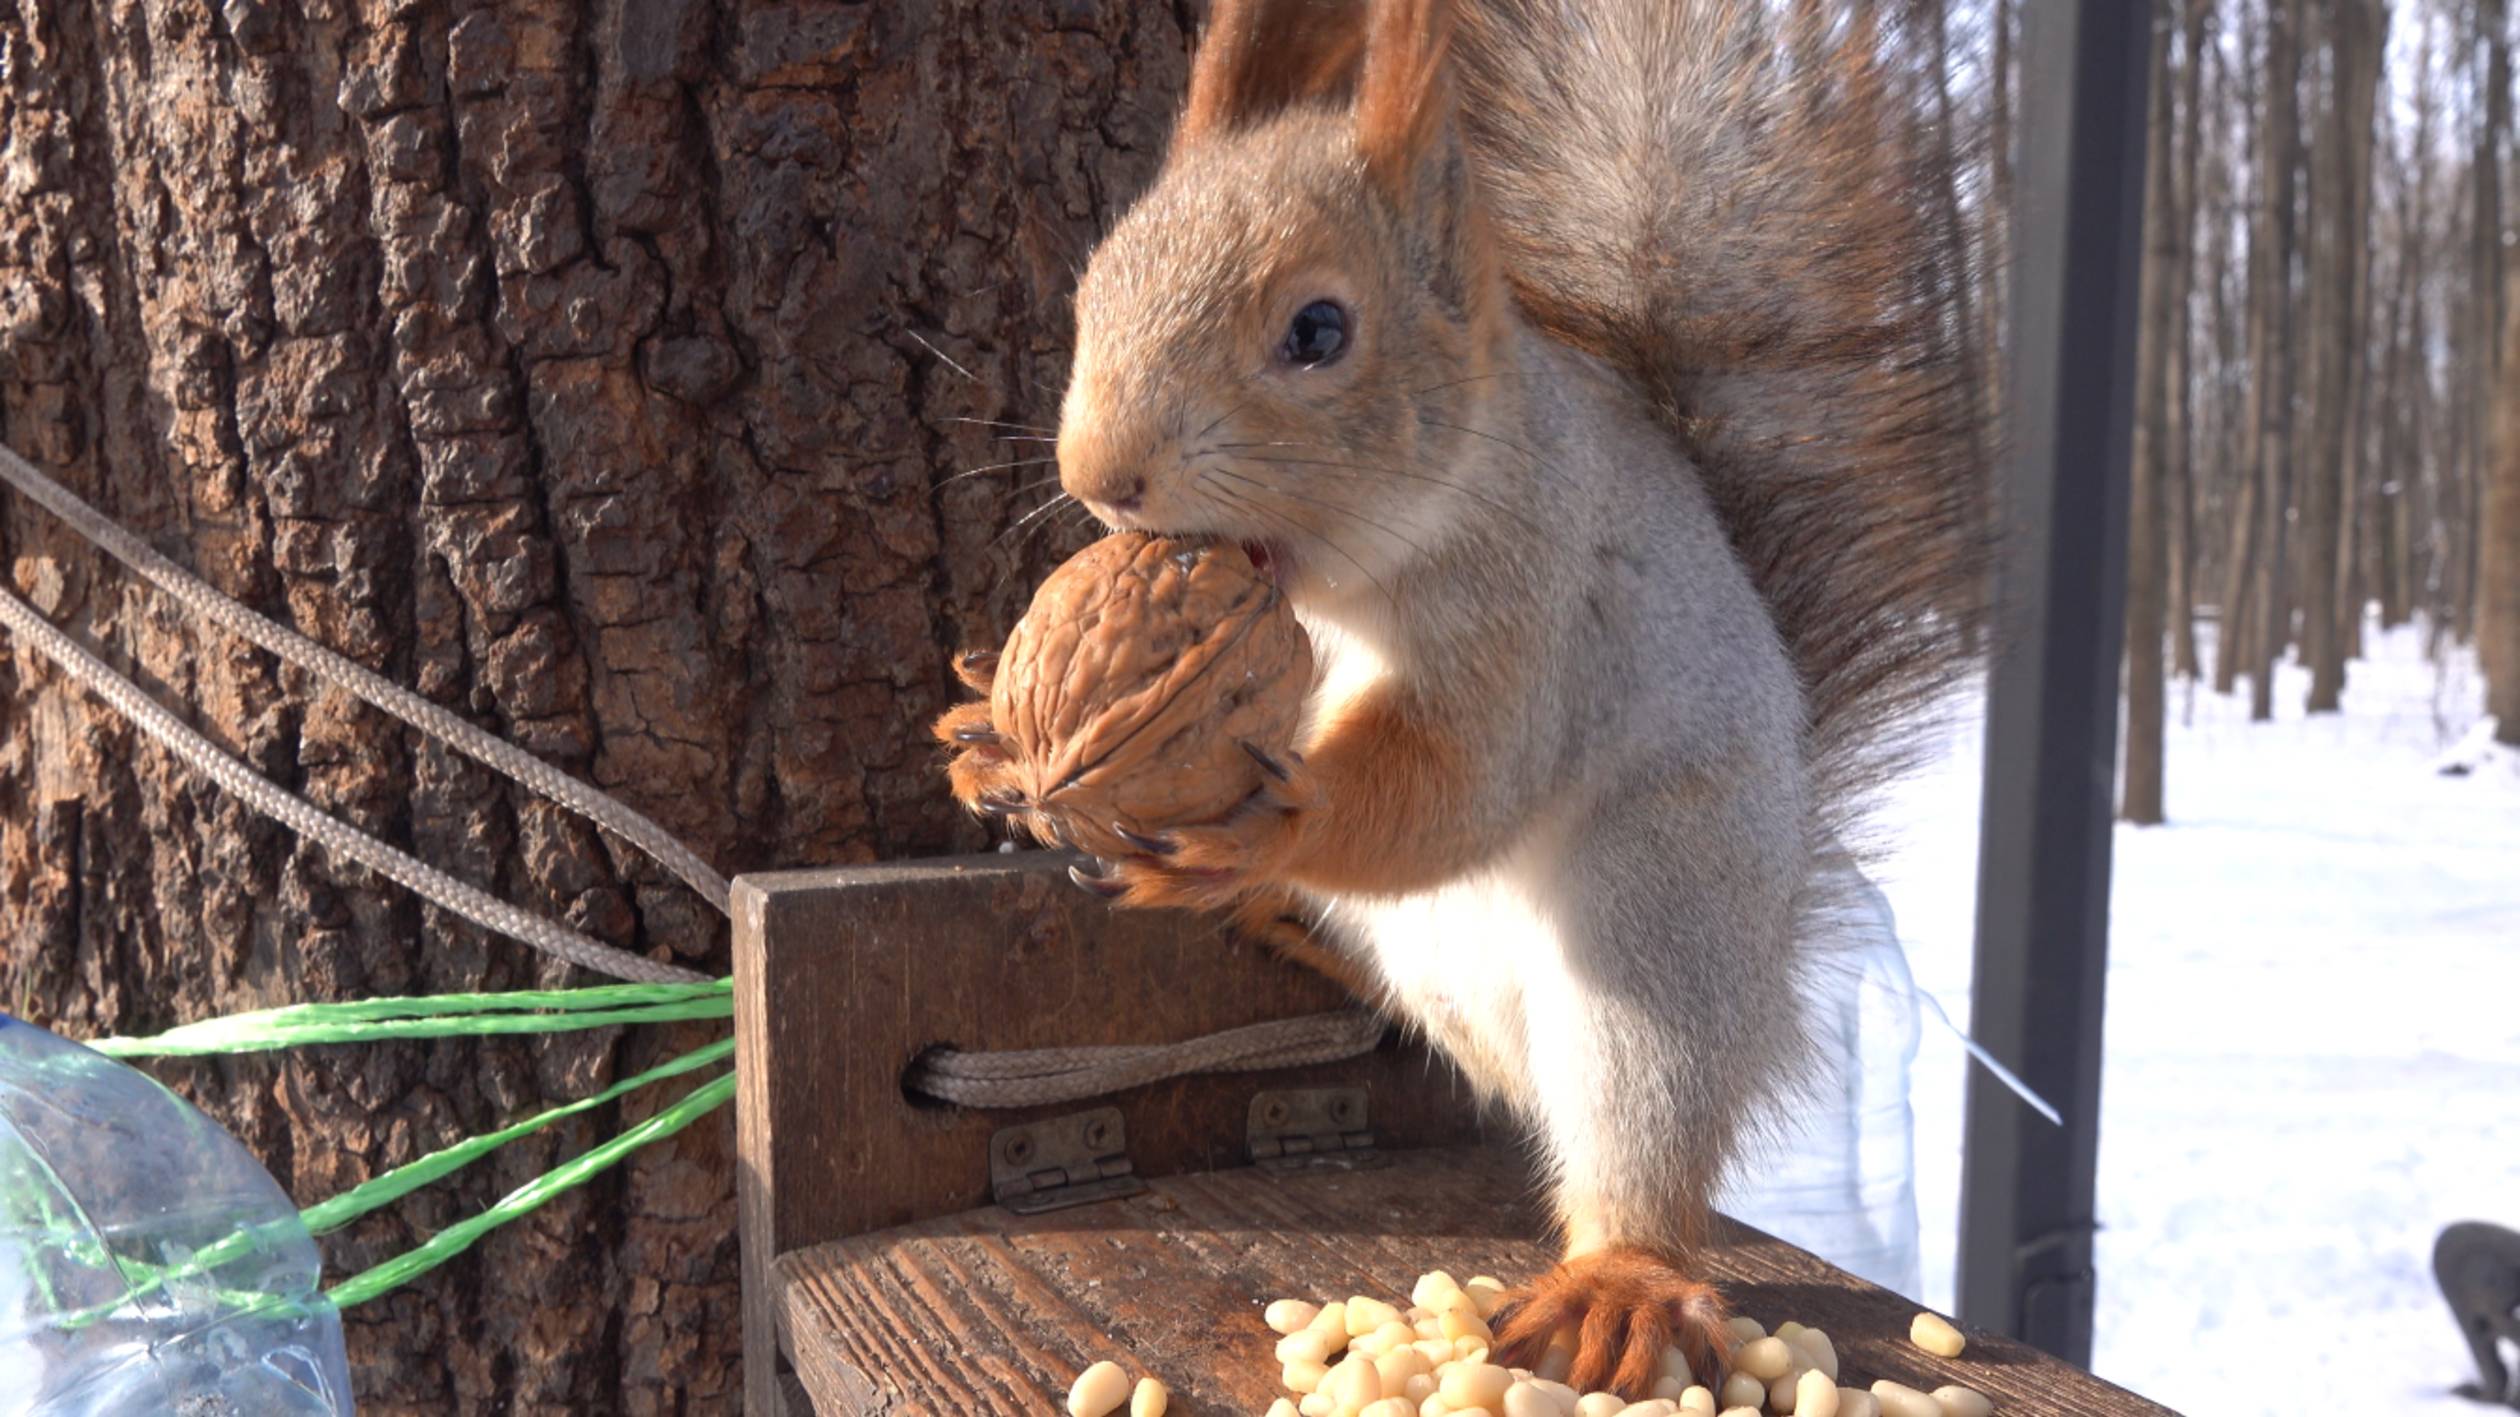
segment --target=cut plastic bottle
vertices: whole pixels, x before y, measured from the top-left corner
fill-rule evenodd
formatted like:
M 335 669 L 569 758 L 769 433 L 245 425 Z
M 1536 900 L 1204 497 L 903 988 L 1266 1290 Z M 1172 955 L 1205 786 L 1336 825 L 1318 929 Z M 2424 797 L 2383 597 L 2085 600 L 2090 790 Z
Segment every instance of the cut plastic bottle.
M 346 1417 L 353 1411 L 338 1313 L 320 1291 L 320 1257 L 294 1205 L 264 1168 L 219 1126 L 146 1075 L 24 1022 L 0 1016 L 0 1375 L 0 1415 L 42 1417 L 167 1413 L 193 1417 Z

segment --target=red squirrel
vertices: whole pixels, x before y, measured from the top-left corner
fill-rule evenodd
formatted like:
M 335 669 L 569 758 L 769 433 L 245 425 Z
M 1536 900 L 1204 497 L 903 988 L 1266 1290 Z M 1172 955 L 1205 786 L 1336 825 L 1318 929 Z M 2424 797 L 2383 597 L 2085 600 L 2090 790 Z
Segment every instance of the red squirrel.
M 1217 0 L 1162 173 L 1093 251 L 1076 292 L 1077 350 L 1056 440 L 1062 486 L 1112 528 L 1235 541 L 1283 583 L 1324 666 L 1300 752 L 1262 757 L 1269 784 L 1224 820 L 1178 824 L 1085 881 L 1124 904 L 1300 912 L 1329 966 L 1424 1033 L 1536 1135 L 1565 1256 L 1500 1318 L 1496 1362 L 1531 1366 L 1562 1329 L 1577 1339 L 1570 1383 L 1643 1399 L 1670 1344 L 1710 1374 L 1727 1348 L 1722 1300 L 1693 1268 L 1719 1174 L 1814 1068 L 1798 980 L 1831 964 L 1814 864 L 1900 752 L 1902 724 L 1963 665 L 1986 581 L 1980 398 L 1962 385 L 1918 165 L 1866 31 L 1836 32 L 1746 0 Z M 989 755 L 984 704 L 958 711 L 966 754 Z

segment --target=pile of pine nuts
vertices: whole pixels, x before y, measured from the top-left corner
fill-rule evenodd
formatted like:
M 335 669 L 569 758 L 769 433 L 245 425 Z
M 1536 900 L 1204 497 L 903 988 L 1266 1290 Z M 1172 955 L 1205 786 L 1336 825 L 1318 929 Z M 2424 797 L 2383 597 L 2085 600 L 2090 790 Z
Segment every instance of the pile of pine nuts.
M 1509 1369 L 1487 1361 L 1493 1339 L 1487 1323 L 1504 1300 L 1505 1286 L 1487 1275 L 1460 1282 L 1437 1270 L 1417 1279 L 1407 1310 L 1363 1295 L 1319 1305 L 1285 1298 L 1267 1305 L 1263 1318 L 1280 1337 L 1274 1353 L 1290 1396 L 1277 1400 L 1265 1417 L 1757 1417 L 1769 1413 L 1806 1417 L 1989 1417 L 1993 1404 L 1977 1391 L 1952 1384 L 1928 1394 L 1893 1382 L 1877 1382 L 1868 1390 L 1839 1385 L 1839 1359 L 1827 1333 L 1791 1321 L 1771 1333 L 1747 1317 L 1731 1319 L 1734 1342 L 1720 1391 L 1698 1382 L 1681 1350 L 1667 1349 L 1649 1397 L 1635 1403 L 1608 1392 L 1581 1393 L 1564 1383 L 1574 1358 L 1574 1334 L 1562 1332 L 1533 1369 Z M 1948 1357 L 1959 1352 L 1960 1335 L 1936 1316 L 1920 1314 L 1910 1334 L 1917 1346 Z
M 1362 1295 L 1319 1305 L 1287 1298 L 1267 1304 L 1263 1321 L 1280 1336 L 1273 1352 L 1290 1395 L 1276 1400 L 1264 1417 L 1763 1417 L 1991 1417 L 1992 1402 L 1976 1390 L 1951 1384 L 1927 1393 L 1884 1379 L 1865 1389 L 1839 1385 L 1840 1361 L 1826 1332 L 1788 1320 L 1772 1334 L 1750 1318 L 1730 1319 L 1733 1341 L 1720 1391 L 1697 1382 L 1681 1350 L 1668 1348 L 1649 1397 L 1633 1403 L 1611 1392 L 1579 1393 L 1564 1382 L 1574 1358 L 1574 1334 L 1561 1332 L 1534 1369 L 1510 1369 L 1487 1362 L 1493 1338 L 1487 1323 L 1504 1301 L 1504 1285 L 1484 1275 L 1462 1283 L 1437 1270 L 1417 1279 L 1407 1309 Z M 1126 1401 L 1131 1417 L 1163 1417 L 1169 1394 L 1150 1376 L 1132 1386 L 1120 1366 L 1105 1360 L 1080 1373 L 1067 1398 L 1069 1417 L 1109 1417 Z M 1964 1337 L 1940 1316 L 1920 1312 L 1910 1327 L 1910 1342 L 1937 1356 L 1956 1357 Z

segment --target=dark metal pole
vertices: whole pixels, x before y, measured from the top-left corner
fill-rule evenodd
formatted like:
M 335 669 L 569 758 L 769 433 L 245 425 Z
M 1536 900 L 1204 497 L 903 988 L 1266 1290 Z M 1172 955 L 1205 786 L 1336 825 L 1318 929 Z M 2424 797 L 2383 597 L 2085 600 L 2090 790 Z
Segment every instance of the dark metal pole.
M 2024 7 L 2014 241 L 2012 398 L 2001 631 L 1990 675 L 1972 1034 L 2064 1112 L 2065 1125 L 2053 1126 L 1973 1071 L 1968 1087 L 1958 1298 L 1962 1317 L 2087 1366 L 2092 1342 L 2094 1200 L 2111 830 L 2123 607 L 2149 24 L 2154 5 L 2143 0 L 2036 0 Z

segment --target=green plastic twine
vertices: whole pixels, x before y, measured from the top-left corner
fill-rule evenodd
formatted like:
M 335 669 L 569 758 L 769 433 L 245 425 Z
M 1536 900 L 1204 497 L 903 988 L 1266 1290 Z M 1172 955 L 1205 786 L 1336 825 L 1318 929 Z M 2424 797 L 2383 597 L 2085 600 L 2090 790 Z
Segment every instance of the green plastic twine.
M 732 1098 L 737 1082 L 730 1072 L 700 1086 L 672 1106 L 516 1189 L 486 1210 L 446 1228 L 412 1250 L 357 1274 L 326 1291 L 335 1306 L 346 1308 L 388 1292 L 456 1256 L 490 1230 L 531 1211 L 607 1169 L 634 1150 L 677 1133 Z
M 298 1046 L 477 1035 L 552 1033 L 631 1023 L 726 1018 L 733 1012 L 730 979 L 691 984 L 622 984 L 571 989 L 452 994 L 290 1005 L 200 1021 L 148 1037 L 95 1039 L 86 1046 L 114 1057 L 192 1056 L 267 1051 Z M 583 1183 L 642 1146 L 675 1134 L 728 1100 L 735 1086 L 731 1072 L 696 1088 L 673 1106 L 520 1187 L 480 1213 L 450 1226 L 414 1249 L 353 1276 L 326 1292 L 339 1308 L 377 1297 L 463 1253 L 483 1235 Z M 562 1104 L 494 1132 L 471 1137 L 414 1160 L 299 1212 L 309 1233 L 327 1234 L 530 1133 L 616 1100 L 637 1088 L 731 1060 L 736 1044 L 728 1038 L 684 1054 L 578 1101 Z M 230 1235 L 173 1266 L 158 1267 L 115 1256 L 132 1288 L 120 1300 L 71 1316 L 89 1323 L 172 1281 L 208 1273 L 263 1241 L 256 1229 Z
M 337 1196 L 301 1210 L 301 1217 L 311 1234 L 327 1234 L 372 1211 L 479 1158 L 498 1147 L 569 1116 L 591 1110 L 644 1085 L 689 1072 L 732 1057 L 735 1041 L 727 1039 L 687 1053 L 584 1099 L 555 1107 L 498 1131 L 466 1139 L 377 1176 Z
M 89 1041 L 88 1047 L 112 1057 L 192 1056 L 268 1051 L 306 1045 L 441 1037 L 566 1032 L 623 1024 L 731 1017 L 731 980 L 691 984 L 637 984 L 495 994 L 459 994 L 289 1005 L 199 1021 L 144 1038 L 107 1038 Z

